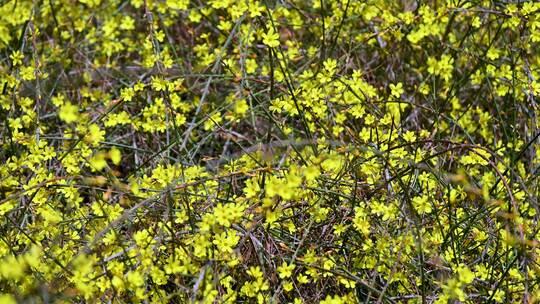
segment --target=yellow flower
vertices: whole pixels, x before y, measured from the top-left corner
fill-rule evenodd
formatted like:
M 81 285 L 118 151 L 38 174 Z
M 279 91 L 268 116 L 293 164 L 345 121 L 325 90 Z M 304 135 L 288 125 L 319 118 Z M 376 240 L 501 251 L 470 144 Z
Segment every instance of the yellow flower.
M 307 181 L 313 181 L 318 177 L 321 175 L 319 168 L 315 165 L 311 165 L 307 167 L 306 167 L 304 171 L 304 175 Z
M 295 267 L 295 265 L 291 263 L 290 265 L 285 262 L 282 262 L 284 263 L 280 266 L 278 268 L 279 277 L 282 279 L 288 278 L 291 277 L 293 271 Z
M 432 211 L 432 207 L 430 202 L 428 202 L 429 199 L 427 195 L 422 195 L 424 196 L 418 196 L 413 198 L 412 203 L 414 207 L 419 213 L 420 214 L 431 213 Z
M 135 93 L 135 90 L 132 88 L 123 88 L 121 91 L 121 96 L 123 100 L 127 101 L 131 101 Z
M 240 238 L 236 233 L 234 230 L 228 230 L 227 232 L 223 232 L 220 234 L 216 235 L 213 241 L 213 244 L 215 244 L 219 250 L 220 252 L 225 253 L 230 253 L 229 254 L 233 252 L 233 249 L 237 244 L 240 239 Z
M 24 57 L 20 50 L 18 50 L 14 52 L 10 55 L 10 58 L 12 59 L 12 63 L 14 67 L 15 66 L 22 64 L 22 60 Z
M 15 297 L 9 294 L 1 294 L 0 297 L 0 303 L 5 304 L 17 304 Z
M 59 118 L 64 121 L 68 123 L 70 123 L 78 120 L 79 119 L 78 108 L 77 106 L 70 103 L 71 102 L 67 102 L 62 106 L 60 107 Z
M 21 279 L 24 275 L 25 270 L 27 269 L 27 265 L 23 260 L 12 255 L 8 255 L 8 256 L 3 258 L 0 262 L 0 277 L 5 279 L 12 280 L 17 280 Z
M 283 284 L 283 288 L 286 292 L 290 292 L 293 288 L 293 283 L 289 281 L 288 281 L 284 283 Z
M 416 140 L 416 136 L 414 132 L 410 131 L 408 131 L 403 134 L 403 139 L 407 142 L 411 143 L 415 141 Z
M 302 274 L 301 274 L 297 276 L 297 279 L 298 283 L 302 284 L 306 284 L 310 282 L 309 281 L 308 277 Z
M 115 147 L 113 147 L 109 152 L 109 157 L 113 163 L 113 164 L 117 165 L 120 163 L 121 159 L 121 153 L 119 149 Z
M 280 45 L 279 38 L 279 34 L 275 32 L 273 28 L 271 26 L 267 32 L 262 34 L 263 39 L 263 43 L 272 48 L 277 47 Z
M 105 131 L 101 130 L 100 128 L 97 124 L 93 123 L 88 128 L 88 132 L 85 137 L 85 142 L 92 145 L 96 145 L 100 142 L 104 140 Z
M 179 10 L 188 10 L 189 0 L 167 0 L 166 3 L 169 8 Z
M 390 84 L 391 94 L 394 97 L 399 98 L 404 91 L 403 88 L 403 84 L 400 82 L 395 85 L 394 84 Z
M 143 285 L 144 283 L 144 276 L 138 271 L 131 271 L 126 275 L 126 279 L 128 283 L 129 283 L 131 287 L 138 287 Z
M 344 278 L 340 278 L 339 281 L 342 285 L 343 284 L 346 288 L 351 289 L 355 288 L 356 284 L 355 281 L 346 279 Z
M 256 196 L 260 191 L 260 188 L 258 183 L 256 179 L 250 179 L 246 181 L 246 186 L 243 190 L 246 196 L 246 198 L 252 198 Z
M 461 264 L 457 270 L 457 272 L 459 276 L 459 282 L 463 283 L 464 284 L 469 284 L 474 281 L 475 276 L 473 272 L 466 266 Z

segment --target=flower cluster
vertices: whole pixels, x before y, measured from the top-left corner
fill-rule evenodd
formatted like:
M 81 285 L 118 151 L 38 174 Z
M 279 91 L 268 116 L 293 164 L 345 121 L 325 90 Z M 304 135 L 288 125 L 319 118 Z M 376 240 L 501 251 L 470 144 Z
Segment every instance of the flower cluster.
M 0 3 L 0 303 L 52 302 L 57 303 L 355 303 L 540 302 L 540 233 L 538 196 L 540 192 L 540 106 L 540 3 L 532 1 L 246 0 L 71 0 L 41 1 L 19 0 Z

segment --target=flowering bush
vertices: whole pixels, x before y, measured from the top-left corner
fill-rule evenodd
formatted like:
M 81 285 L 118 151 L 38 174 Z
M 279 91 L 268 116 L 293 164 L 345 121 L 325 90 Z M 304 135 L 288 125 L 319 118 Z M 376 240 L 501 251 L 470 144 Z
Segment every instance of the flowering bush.
M 63 0 L 51 1 L 9 0 L 0 3 L 0 238 L 0 303 L 358 303 L 536 302 L 540 300 L 539 211 L 540 137 L 540 4 L 533 1 L 514 1 L 264 0 Z

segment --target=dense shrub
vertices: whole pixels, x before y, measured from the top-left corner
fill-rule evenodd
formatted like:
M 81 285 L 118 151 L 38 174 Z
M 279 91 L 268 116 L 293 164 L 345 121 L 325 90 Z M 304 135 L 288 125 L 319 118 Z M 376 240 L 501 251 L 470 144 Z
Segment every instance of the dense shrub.
M 536 302 L 540 297 L 538 184 L 539 176 L 540 4 L 533 1 L 293 0 L 56 0 L 0 0 L 0 265 L 0 303 L 137 303 L 359 303 Z

